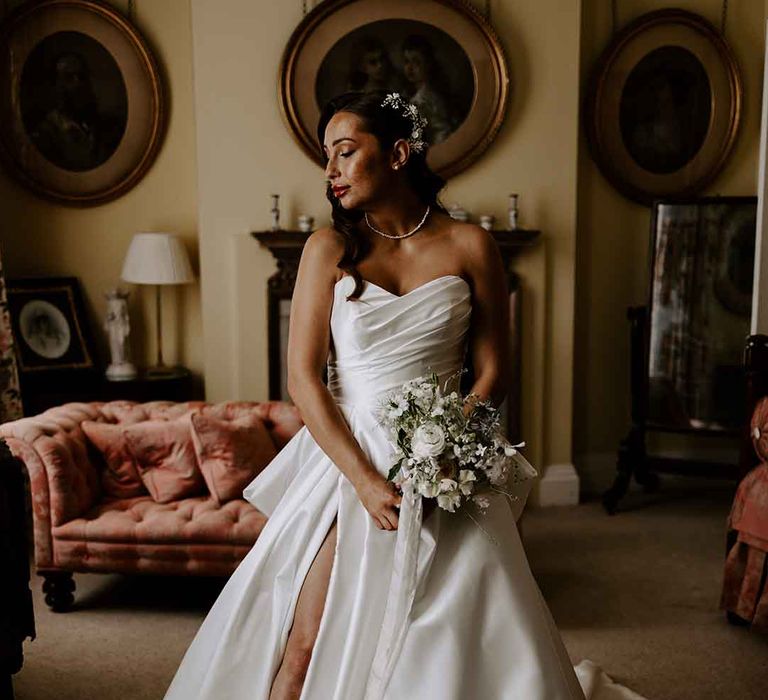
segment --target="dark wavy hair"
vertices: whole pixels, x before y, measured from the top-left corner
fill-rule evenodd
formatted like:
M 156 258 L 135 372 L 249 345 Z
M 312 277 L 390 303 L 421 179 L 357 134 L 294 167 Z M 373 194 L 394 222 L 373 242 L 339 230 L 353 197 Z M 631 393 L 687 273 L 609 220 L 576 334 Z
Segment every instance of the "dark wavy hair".
M 347 92 L 331 99 L 322 109 L 317 129 L 318 142 L 324 167 L 328 159 L 322 151 L 326 128 L 333 115 L 339 112 L 349 112 L 360 117 L 367 132 L 375 136 L 383 149 L 390 149 L 398 139 L 410 137 L 412 123 L 410 119 L 391 107 L 381 105 L 388 92 L 384 90 L 363 92 L 357 91 Z M 327 183 L 326 196 L 331 203 L 333 228 L 344 237 L 344 252 L 337 265 L 355 279 L 355 288 L 346 300 L 357 300 L 363 290 L 363 280 L 355 265 L 369 253 L 368 240 L 356 233 L 356 227 L 363 217 L 363 212 L 356 209 L 345 209 L 333 194 L 331 183 Z M 426 148 L 419 152 L 411 150 L 404 171 L 413 190 L 423 203 L 447 214 L 444 206 L 438 201 L 438 194 L 445 184 L 445 180 L 434 172 L 426 163 Z

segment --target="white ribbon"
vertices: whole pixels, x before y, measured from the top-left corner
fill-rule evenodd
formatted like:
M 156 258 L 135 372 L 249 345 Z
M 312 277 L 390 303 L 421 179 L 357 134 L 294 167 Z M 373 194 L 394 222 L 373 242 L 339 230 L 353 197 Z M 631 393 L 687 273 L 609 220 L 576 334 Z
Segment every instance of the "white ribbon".
M 365 700 L 378 700 L 382 698 L 402 646 L 417 585 L 418 553 L 423 511 L 422 497 L 414 493 L 412 484 L 405 484 L 401 503 L 401 511 L 399 516 L 392 573 L 384 615 L 382 628 L 367 684 L 365 696 Z

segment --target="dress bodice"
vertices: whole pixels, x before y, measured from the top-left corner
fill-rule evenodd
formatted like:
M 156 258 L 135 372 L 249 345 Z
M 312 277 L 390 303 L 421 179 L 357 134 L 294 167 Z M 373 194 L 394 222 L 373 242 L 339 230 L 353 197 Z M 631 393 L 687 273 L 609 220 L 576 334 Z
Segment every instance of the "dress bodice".
M 354 288 L 354 279 L 348 275 L 336 282 L 331 317 L 331 344 L 328 362 L 328 388 L 338 403 L 374 406 L 381 394 L 397 387 L 408 380 L 434 370 L 442 382 L 462 367 L 466 352 L 466 339 L 471 317 L 471 292 L 468 282 L 458 275 L 445 275 L 434 279 L 400 296 L 364 280 L 364 289 L 358 301 L 347 301 L 346 297 Z

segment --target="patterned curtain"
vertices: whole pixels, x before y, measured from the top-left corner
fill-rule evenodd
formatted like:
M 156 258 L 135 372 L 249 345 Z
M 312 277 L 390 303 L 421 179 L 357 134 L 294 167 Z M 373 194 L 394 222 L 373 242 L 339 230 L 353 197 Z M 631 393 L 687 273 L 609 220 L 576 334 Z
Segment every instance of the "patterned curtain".
M 9 421 L 22 417 L 23 412 L 19 384 L 19 379 L 14 349 L 14 343 L 6 292 L 1 254 L 0 257 L 0 424 Z

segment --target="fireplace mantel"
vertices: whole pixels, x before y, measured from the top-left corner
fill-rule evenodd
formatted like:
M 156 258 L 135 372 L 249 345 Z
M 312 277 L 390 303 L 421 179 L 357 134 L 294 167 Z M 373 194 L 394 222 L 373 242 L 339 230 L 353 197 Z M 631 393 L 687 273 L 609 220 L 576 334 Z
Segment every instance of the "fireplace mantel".
M 285 363 L 290 305 L 299 262 L 304 245 L 310 233 L 292 230 L 252 231 L 252 236 L 263 246 L 269 249 L 277 261 L 277 271 L 268 278 L 268 350 L 269 372 L 269 399 L 290 400 L 286 388 L 286 370 Z M 510 336 L 511 390 L 502 407 L 507 427 L 507 436 L 516 442 L 520 434 L 521 338 L 521 300 L 522 292 L 520 278 L 511 268 L 511 262 L 518 253 L 535 245 L 540 237 L 539 230 L 518 229 L 514 230 L 495 230 L 491 232 L 499 247 L 505 267 L 510 295 Z M 473 382 L 471 360 L 468 353 L 468 371 L 463 377 L 461 387 L 466 392 Z

